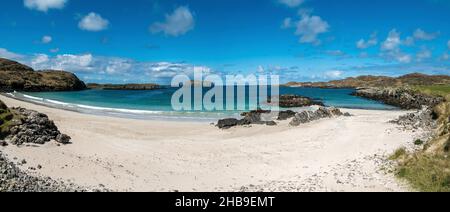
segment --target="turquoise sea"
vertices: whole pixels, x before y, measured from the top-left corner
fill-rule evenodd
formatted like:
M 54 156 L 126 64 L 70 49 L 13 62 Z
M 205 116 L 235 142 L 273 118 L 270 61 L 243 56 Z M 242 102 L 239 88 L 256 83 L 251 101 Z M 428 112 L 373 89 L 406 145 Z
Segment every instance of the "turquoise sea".
M 205 120 L 209 121 L 225 117 L 238 117 L 241 111 L 173 111 L 171 104 L 171 97 L 178 88 L 163 88 L 165 89 L 142 91 L 94 90 L 88 90 L 72 92 L 49 92 L 27 93 L 14 93 L 10 94 L 17 98 L 49 106 L 86 113 L 136 118 L 143 119 L 172 119 L 181 120 L 186 119 Z M 305 96 L 322 101 L 328 106 L 333 106 L 343 108 L 371 109 L 384 110 L 392 110 L 397 108 L 388 105 L 354 96 L 350 95 L 354 90 L 352 89 L 330 89 L 308 88 L 280 87 L 280 94 L 295 94 Z M 224 98 L 224 104 L 228 100 Z M 204 93 L 209 89 L 205 88 Z M 248 99 L 248 91 L 246 97 Z M 248 100 L 246 103 L 248 107 Z

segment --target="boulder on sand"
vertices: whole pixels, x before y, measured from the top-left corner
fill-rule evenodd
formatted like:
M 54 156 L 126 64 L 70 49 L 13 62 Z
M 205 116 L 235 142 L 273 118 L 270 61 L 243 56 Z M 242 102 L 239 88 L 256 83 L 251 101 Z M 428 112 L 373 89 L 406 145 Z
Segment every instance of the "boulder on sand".
M 320 107 L 318 110 L 314 111 L 304 111 L 297 113 L 293 119 L 290 123 L 291 126 L 299 126 L 299 125 L 307 123 L 321 119 L 341 116 L 345 115 L 338 109 L 333 107 L 328 108 L 324 107 Z

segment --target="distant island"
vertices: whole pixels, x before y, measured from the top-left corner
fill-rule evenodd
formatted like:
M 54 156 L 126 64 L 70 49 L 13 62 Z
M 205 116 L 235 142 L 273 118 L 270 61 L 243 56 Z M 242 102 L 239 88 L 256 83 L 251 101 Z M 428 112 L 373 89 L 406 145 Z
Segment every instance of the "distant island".
M 109 90 L 152 90 L 161 89 L 161 86 L 157 84 L 104 84 L 91 83 L 87 84 L 87 89 Z

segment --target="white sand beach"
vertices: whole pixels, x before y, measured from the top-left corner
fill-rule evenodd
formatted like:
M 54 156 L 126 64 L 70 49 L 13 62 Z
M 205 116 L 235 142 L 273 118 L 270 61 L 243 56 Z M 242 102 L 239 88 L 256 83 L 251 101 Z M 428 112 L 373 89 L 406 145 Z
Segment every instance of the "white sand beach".
M 18 147 L 10 145 L 1 149 L 11 159 L 28 161 L 21 168 L 35 174 L 69 181 L 84 186 L 96 186 L 103 185 L 107 188 L 120 191 L 261 191 L 407 191 L 408 187 L 391 175 L 381 170 L 384 158 L 400 147 L 411 144 L 417 134 L 403 131 L 389 121 L 408 111 L 387 111 L 342 109 L 355 116 L 323 120 L 295 127 L 288 126 L 288 122 L 281 122 L 277 127 L 261 126 L 243 127 L 221 130 L 207 123 L 136 120 L 89 115 L 45 107 L 0 96 L 0 100 L 12 107 L 20 106 L 47 114 L 56 124 L 61 132 L 72 136 L 72 144 L 60 146 L 53 142 L 37 147 Z M 38 165 L 43 169 L 27 170 Z

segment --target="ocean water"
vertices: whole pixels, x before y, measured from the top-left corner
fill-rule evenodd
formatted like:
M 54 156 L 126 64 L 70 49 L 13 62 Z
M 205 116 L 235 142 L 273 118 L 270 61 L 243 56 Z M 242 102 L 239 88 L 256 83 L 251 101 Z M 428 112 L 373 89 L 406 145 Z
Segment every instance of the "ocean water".
M 173 111 L 171 104 L 171 98 L 177 88 L 166 88 L 165 89 L 144 91 L 123 91 L 101 90 L 90 90 L 71 92 L 49 92 L 27 93 L 14 93 L 10 94 L 17 98 L 49 106 L 86 113 L 127 117 L 142 119 L 160 119 L 193 120 L 201 120 L 210 121 L 225 117 L 238 117 L 242 111 L 235 110 L 231 111 Z M 322 101 L 328 106 L 333 106 L 343 108 L 371 109 L 384 110 L 392 110 L 397 108 L 388 105 L 354 96 L 350 95 L 354 90 L 352 89 L 330 89 L 308 88 L 280 87 L 280 94 L 295 94 L 305 96 Z M 249 104 L 248 99 L 244 104 L 248 108 Z M 224 98 L 224 105 L 227 101 L 226 96 Z M 205 88 L 204 93 L 209 89 Z

